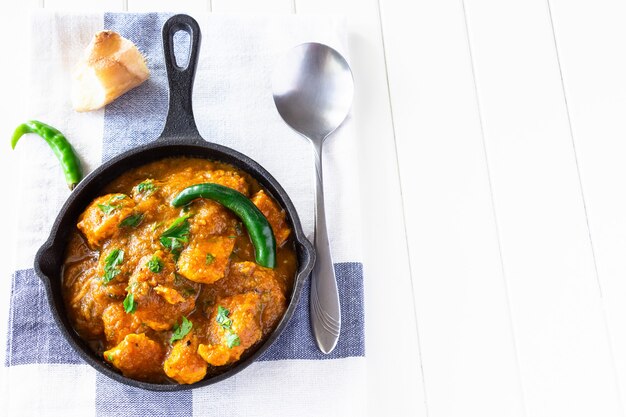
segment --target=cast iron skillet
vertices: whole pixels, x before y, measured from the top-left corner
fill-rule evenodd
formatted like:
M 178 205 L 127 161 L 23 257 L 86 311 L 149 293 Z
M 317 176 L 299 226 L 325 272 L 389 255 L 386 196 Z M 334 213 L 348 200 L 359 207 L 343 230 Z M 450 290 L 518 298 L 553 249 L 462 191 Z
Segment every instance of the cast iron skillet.
M 284 329 L 296 308 L 303 284 L 313 268 L 315 254 L 312 245 L 305 237 L 296 211 L 286 192 L 266 170 L 250 158 L 232 149 L 203 140 L 197 129 L 192 111 L 192 90 L 201 37 L 199 26 L 192 17 L 185 15 L 175 15 L 165 22 L 162 33 L 165 61 L 169 84 L 169 108 L 164 129 L 161 135 L 155 142 L 126 152 L 103 164 L 84 179 L 71 194 L 54 222 L 49 239 L 40 248 L 35 259 L 35 269 L 44 284 L 53 316 L 64 337 L 83 359 L 97 370 L 115 380 L 131 386 L 158 391 L 174 391 L 195 388 L 211 384 L 232 376 L 249 365 L 265 351 L 278 337 Z M 239 362 L 218 375 L 209 377 L 192 385 L 147 383 L 125 377 L 95 354 L 73 329 L 68 319 L 62 295 L 62 268 L 66 244 L 79 216 L 89 203 L 114 179 L 128 170 L 156 160 L 175 156 L 194 156 L 229 163 L 252 175 L 280 204 L 286 211 L 295 237 L 298 265 L 298 269 L 287 310 L 277 327 L 256 351 L 250 353 Z M 187 68 L 176 65 L 173 46 L 173 35 L 180 30 L 188 32 L 191 41 Z

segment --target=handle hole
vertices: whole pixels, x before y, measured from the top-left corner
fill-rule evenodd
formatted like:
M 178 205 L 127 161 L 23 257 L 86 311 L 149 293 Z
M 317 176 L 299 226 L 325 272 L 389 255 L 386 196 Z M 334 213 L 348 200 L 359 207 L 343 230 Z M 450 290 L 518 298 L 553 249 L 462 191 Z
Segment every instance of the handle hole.
M 175 63 L 178 69 L 182 70 L 186 69 L 189 62 L 191 45 L 191 36 L 186 30 L 182 29 L 178 29 L 173 35 L 173 49 L 174 53 Z

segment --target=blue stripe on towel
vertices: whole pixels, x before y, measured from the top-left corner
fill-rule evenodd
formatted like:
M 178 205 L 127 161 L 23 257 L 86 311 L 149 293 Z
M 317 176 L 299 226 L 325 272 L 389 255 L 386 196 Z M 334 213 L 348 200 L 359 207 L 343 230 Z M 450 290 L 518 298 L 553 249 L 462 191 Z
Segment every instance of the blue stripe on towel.
M 191 391 L 165 392 L 158 392 L 148 391 L 121 384 L 97 372 L 96 379 L 96 417 L 153 416 L 182 417 L 193 416 L 193 397 Z
M 14 274 L 10 302 L 10 309 L 5 366 L 10 366 L 35 363 L 53 363 L 80 364 L 84 363 L 62 336 L 51 315 L 44 287 L 32 268 L 18 271 Z M 293 359 L 328 359 L 358 356 L 364 356 L 363 272 L 361 263 L 353 262 L 335 264 L 342 309 L 342 326 L 340 340 L 335 350 L 329 355 L 323 355 L 317 348 L 310 329 L 309 320 L 309 282 L 302 291 L 302 297 L 293 317 L 280 337 L 259 359 L 263 361 Z
M 13 276 L 10 300 L 9 323 L 7 334 L 7 340 L 5 366 L 10 366 L 35 363 L 64 364 L 80 364 L 84 363 L 63 337 L 52 316 L 47 299 L 45 288 L 33 269 L 18 270 Z
M 130 91 L 120 98 L 107 105 L 105 109 L 103 147 L 102 157 L 104 162 L 117 155 L 140 145 L 150 143 L 159 136 L 163 128 L 168 106 L 168 95 L 167 78 L 163 56 L 161 36 L 161 30 L 164 23 L 170 15 L 158 13 L 141 14 L 105 13 L 104 18 L 104 28 L 116 31 L 121 35 L 133 41 L 147 58 L 147 64 L 150 71 L 150 78 L 140 86 Z

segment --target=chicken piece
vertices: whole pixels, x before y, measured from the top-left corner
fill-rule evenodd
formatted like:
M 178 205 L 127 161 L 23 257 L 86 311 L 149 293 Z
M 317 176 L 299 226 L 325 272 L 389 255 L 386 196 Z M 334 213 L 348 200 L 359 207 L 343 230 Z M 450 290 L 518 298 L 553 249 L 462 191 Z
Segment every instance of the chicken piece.
M 126 92 L 142 83 L 149 78 L 149 72 L 144 58 L 136 46 L 129 40 L 112 31 L 106 30 L 97 32 L 85 51 L 84 55 L 76 67 L 73 74 L 72 103 L 76 111 L 89 111 L 101 108 Z
M 90 259 L 86 269 L 83 264 L 79 263 L 68 265 L 65 272 L 71 278 L 64 281 L 64 285 L 68 289 L 65 295 L 65 301 L 78 333 L 89 340 L 103 334 L 104 328 L 102 317 L 104 311 L 111 303 L 124 299 L 126 283 L 117 281 L 117 276 L 105 286 L 103 282 L 105 256 L 100 256 L 100 260 Z
M 219 169 L 217 170 L 208 171 L 204 174 L 205 182 L 218 184 L 234 189 L 247 196 L 249 195 L 249 185 L 244 177 L 237 173 L 233 171 L 226 171 Z
M 159 285 L 154 287 L 154 291 L 170 304 L 176 304 L 181 303 L 185 301 L 184 297 L 175 289 Z
M 188 279 L 199 283 L 210 284 L 215 282 L 223 278 L 229 262 L 229 258 L 233 250 L 235 243 L 235 238 L 217 236 L 205 239 L 193 239 L 190 243 L 181 253 L 177 263 L 179 272 Z
M 207 371 L 207 363 L 197 354 L 198 344 L 197 339 L 193 334 L 189 334 L 181 340 L 175 343 L 174 346 L 165 360 L 163 368 L 167 376 L 180 383 L 187 384 L 191 384 L 203 379 Z
M 135 205 L 134 201 L 124 194 L 108 194 L 95 199 L 80 216 L 77 226 L 86 238 L 89 245 L 92 249 L 96 249 L 100 247 L 103 241 L 115 235 L 120 230 L 119 226 L 120 222 L 133 214 L 133 209 Z
M 290 234 L 291 230 L 286 221 L 286 212 L 271 198 L 262 190 L 260 190 L 250 199 L 259 209 L 267 219 L 271 226 L 276 239 L 277 246 L 281 246 L 286 241 Z
M 216 304 L 210 317 L 208 333 L 209 344 L 199 344 L 198 353 L 205 361 L 214 366 L 223 366 L 237 361 L 246 350 L 262 338 L 261 315 L 263 305 L 261 295 L 254 292 L 250 292 L 221 299 Z M 228 310 L 227 315 L 223 309 Z
M 148 338 L 144 333 L 138 334 L 133 333 L 126 336 L 123 341 L 113 348 L 104 352 L 104 357 L 106 361 L 110 363 L 122 372 L 124 376 L 136 379 L 145 380 L 157 378 L 161 375 L 162 371 L 161 365 L 163 360 L 164 354 L 162 346 L 158 343 Z
M 136 307 L 134 314 L 139 320 L 154 330 L 163 331 L 171 329 L 179 318 L 190 313 L 195 307 L 195 299 L 199 289 L 198 285 L 187 280 L 183 277 L 177 276 L 172 256 L 161 251 L 155 253 L 141 258 L 129 280 L 128 291 L 133 294 Z
M 190 231 L 192 236 L 203 237 L 218 235 L 234 235 L 237 222 L 236 218 L 228 209 L 216 202 L 208 200 L 202 199 L 194 202 L 192 209 L 194 213 L 190 226 Z
M 262 314 L 262 322 L 264 335 L 270 333 L 283 315 L 287 306 L 285 295 L 285 284 L 277 279 L 275 271 L 271 269 L 260 266 L 253 262 L 241 262 L 231 263 L 228 275 L 225 279 L 215 284 L 216 288 L 206 288 L 207 295 L 218 294 L 239 294 L 253 291 L 259 294 L 263 305 Z
M 95 277 L 95 268 L 85 272 L 85 276 L 83 277 L 72 286 L 71 292 L 67 294 L 66 302 L 71 315 L 73 319 L 75 328 L 80 335 L 88 339 L 97 337 L 103 333 L 104 328 L 101 316 L 104 310 L 109 305 L 109 300 L 102 297 L 101 285 L 99 278 Z
M 115 346 L 122 342 L 127 335 L 133 333 L 144 332 L 146 329 L 137 316 L 133 314 L 127 314 L 124 309 L 121 303 L 116 303 L 108 306 L 104 311 L 102 315 L 102 319 L 104 326 L 104 333 L 110 347 Z

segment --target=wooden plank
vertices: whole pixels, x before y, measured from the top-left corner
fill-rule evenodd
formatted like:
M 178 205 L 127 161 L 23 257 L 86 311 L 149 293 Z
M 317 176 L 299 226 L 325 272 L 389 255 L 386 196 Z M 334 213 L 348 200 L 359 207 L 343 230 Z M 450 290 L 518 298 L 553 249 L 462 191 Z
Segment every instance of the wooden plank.
M 421 346 L 421 352 L 429 416 L 479 415 L 484 416 L 520 416 L 525 414 L 506 288 L 502 271 L 498 239 L 473 78 L 462 4 L 453 0 L 404 3 L 388 0 L 381 3 L 381 11 L 407 231 Z
M 168 12 L 201 13 L 210 11 L 210 0 L 127 0 L 128 10 L 130 12 Z
M 618 392 L 589 236 L 568 121 L 547 5 L 543 0 L 520 2 L 510 0 L 475 1 L 469 0 L 465 2 L 469 35 L 500 238 L 504 269 L 508 287 L 525 399 L 529 415 L 553 416 L 592 415 L 612 416 L 623 415 Z
M 324 13 L 346 15 L 349 52 L 348 58 L 353 70 L 355 85 L 355 99 L 352 111 L 353 124 L 356 136 L 363 144 L 355 157 L 359 162 L 362 204 L 361 204 L 364 238 L 362 242 L 365 262 L 366 313 L 366 340 L 368 399 L 368 415 L 426 415 L 419 358 L 419 352 L 402 211 L 393 132 L 377 1 L 345 0 L 297 0 L 296 7 L 297 13 Z M 401 342 L 391 344 L 390 339 L 381 335 L 401 335 Z M 388 311 L 392 307 L 392 319 L 381 311 Z M 386 217 L 381 222 L 381 213 Z
M 124 0 L 92 0 L 88 1 L 82 0 L 43 0 L 43 4 L 46 9 L 63 10 L 74 12 L 91 12 L 110 11 L 115 12 L 124 10 L 125 4 Z
M 626 110 L 626 28 L 623 23 L 626 18 L 626 3 L 620 1 L 604 0 L 591 3 L 551 0 L 550 4 L 563 81 L 588 216 L 591 237 L 595 253 L 599 280 L 606 312 L 622 399 L 626 398 L 626 279 L 626 195 L 622 190 L 626 189 L 626 126 L 623 121 Z
M 222 13 L 295 13 L 295 0 L 269 0 L 265 1 L 251 0 L 212 0 L 212 8 L 213 12 Z

